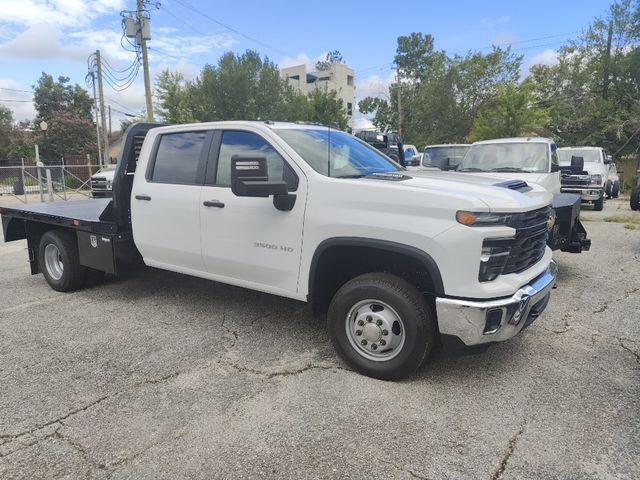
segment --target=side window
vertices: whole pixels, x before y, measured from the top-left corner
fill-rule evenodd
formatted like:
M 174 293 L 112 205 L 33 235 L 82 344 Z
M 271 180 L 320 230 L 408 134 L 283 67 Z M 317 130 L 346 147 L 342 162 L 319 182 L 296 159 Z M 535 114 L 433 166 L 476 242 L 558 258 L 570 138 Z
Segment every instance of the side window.
M 286 180 L 289 190 L 295 190 L 297 187 L 297 177 L 293 171 L 278 153 L 265 139 L 258 135 L 250 132 L 238 131 L 225 131 L 223 134 L 218 159 L 216 177 L 216 185 L 221 186 L 230 186 L 230 180 L 231 158 L 237 154 L 251 154 L 264 155 L 267 160 L 268 171 L 270 180 Z
M 551 161 L 552 165 L 556 165 L 559 166 L 559 161 L 557 153 L 557 146 L 554 144 L 552 144 L 551 149 Z
M 206 132 L 203 131 L 199 132 L 185 132 L 166 134 L 162 135 L 158 146 L 153 167 L 150 180 L 159 183 L 182 184 L 192 185 L 196 183 L 196 179 L 198 166 L 203 147 L 206 139 Z

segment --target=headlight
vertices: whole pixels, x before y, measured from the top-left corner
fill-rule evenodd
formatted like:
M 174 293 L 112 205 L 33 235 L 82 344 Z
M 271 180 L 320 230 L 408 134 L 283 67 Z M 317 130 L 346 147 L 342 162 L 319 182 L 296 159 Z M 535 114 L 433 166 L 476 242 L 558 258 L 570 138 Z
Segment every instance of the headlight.
M 597 174 L 595 175 L 590 175 L 590 184 L 596 186 L 598 186 L 602 184 L 602 175 Z
M 112 190 L 112 181 L 108 180 L 106 183 L 106 189 L 108 190 Z
M 506 225 L 511 221 L 512 214 L 508 213 L 504 214 L 499 213 L 459 211 L 456 214 L 456 220 L 460 223 L 467 226 L 487 226 Z

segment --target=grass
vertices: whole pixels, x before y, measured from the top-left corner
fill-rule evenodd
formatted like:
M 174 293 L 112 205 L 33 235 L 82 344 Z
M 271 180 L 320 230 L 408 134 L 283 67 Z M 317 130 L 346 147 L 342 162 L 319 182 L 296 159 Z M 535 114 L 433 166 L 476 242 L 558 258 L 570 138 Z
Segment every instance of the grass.
M 640 226 L 640 213 L 634 213 L 630 212 L 628 213 L 621 214 L 605 217 L 604 220 L 605 222 L 620 223 L 624 223 L 628 225 Z
M 637 224 L 629 223 L 628 223 L 624 225 L 624 228 L 630 230 L 635 230 L 639 228 Z

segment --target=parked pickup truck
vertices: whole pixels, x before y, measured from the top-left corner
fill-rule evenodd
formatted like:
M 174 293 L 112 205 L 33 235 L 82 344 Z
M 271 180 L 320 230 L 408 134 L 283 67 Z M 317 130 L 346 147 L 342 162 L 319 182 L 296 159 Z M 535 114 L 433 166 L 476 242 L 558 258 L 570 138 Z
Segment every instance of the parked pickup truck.
M 582 203 L 592 203 L 595 210 L 602 211 L 605 198 L 605 188 L 608 178 L 611 159 L 601 147 L 564 147 L 558 149 L 558 156 L 560 165 L 562 192 L 580 195 Z
M 4 241 L 26 239 L 32 275 L 41 272 L 53 290 L 70 291 L 83 287 L 87 274 L 98 271 L 117 275 L 126 266 L 139 260 L 146 265 L 308 302 L 316 312 L 326 312 L 330 336 L 341 357 L 358 372 L 382 379 L 399 379 L 417 370 L 438 342 L 468 347 L 484 346 L 511 338 L 536 319 L 547 306 L 557 273 L 546 239 L 553 220 L 550 204 L 553 196 L 541 187 L 520 182 L 497 182 L 491 178 L 434 178 L 414 176 L 371 146 L 347 133 L 325 127 L 284 123 L 235 121 L 159 127 L 152 124 L 135 124 L 127 130 L 114 179 L 113 198 L 1 207 Z M 138 157 L 133 146 L 143 141 Z
M 557 219 L 549 237 L 549 246 L 554 250 L 576 253 L 589 250 L 591 243 L 584 228 L 579 219 L 580 209 L 580 198 L 575 194 L 561 193 L 557 148 L 553 140 L 539 137 L 528 137 L 526 138 L 511 138 L 481 141 L 473 143 L 455 171 L 474 175 L 486 175 L 525 180 L 529 185 L 538 184 L 553 194 L 553 208 Z
M 441 145 L 430 145 L 425 147 L 422 157 L 421 163 L 423 167 L 434 167 L 443 170 L 455 170 L 466 154 L 470 147 L 470 144 L 445 144 Z
M 90 182 L 91 190 L 91 196 L 94 198 L 110 198 L 112 195 L 113 182 L 115 175 L 115 169 L 104 169 L 91 176 Z

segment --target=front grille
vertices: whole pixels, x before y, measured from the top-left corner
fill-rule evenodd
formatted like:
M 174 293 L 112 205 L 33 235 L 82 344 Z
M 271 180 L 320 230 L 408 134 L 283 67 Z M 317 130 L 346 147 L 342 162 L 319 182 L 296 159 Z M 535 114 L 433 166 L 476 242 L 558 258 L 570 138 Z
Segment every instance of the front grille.
M 483 251 L 489 251 L 491 256 L 497 252 L 496 258 L 488 260 L 485 264 L 481 264 L 479 279 L 483 281 L 488 281 L 500 274 L 519 273 L 526 270 L 538 262 L 544 255 L 548 238 L 548 221 L 552 211 L 551 206 L 524 213 L 512 214 L 507 225 L 515 229 L 515 234 L 512 238 L 490 239 L 485 240 L 483 244 Z M 499 259 L 500 254 L 504 255 L 508 251 L 507 259 Z
M 536 263 L 544 256 L 548 235 L 548 221 L 551 214 L 551 206 L 533 211 L 512 215 L 509 225 L 516 230 L 514 238 L 509 241 L 511 248 L 509 256 L 502 273 L 504 274 L 517 273 L 524 271 L 532 266 Z
M 106 178 L 102 177 L 98 177 L 96 178 L 92 178 L 91 183 L 91 189 L 94 190 L 107 190 L 107 183 Z
M 588 187 L 590 184 L 590 178 L 583 176 L 561 176 L 561 187 L 577 187 L 579 188 L 584 187 Z

